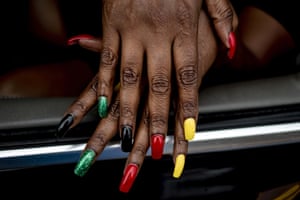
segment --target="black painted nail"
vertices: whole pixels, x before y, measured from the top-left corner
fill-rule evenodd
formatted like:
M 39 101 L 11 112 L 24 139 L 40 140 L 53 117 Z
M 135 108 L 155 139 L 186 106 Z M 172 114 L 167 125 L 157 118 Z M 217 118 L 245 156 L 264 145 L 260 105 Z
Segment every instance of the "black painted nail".
M 74 119 L 72 115 L 70 114 L 66 115 L 60 122 L 57 130 L 56 136 L 60 138 L 63 137 L 64 137 L 64 136 L 69 129 L 72 124 Z
M 132 148 L 133 144 L 132 130 L 131 127 L 128 126 L 124 126 L 122 130 L 121 141 L 121 148 L 123 152 L 130 152 Z

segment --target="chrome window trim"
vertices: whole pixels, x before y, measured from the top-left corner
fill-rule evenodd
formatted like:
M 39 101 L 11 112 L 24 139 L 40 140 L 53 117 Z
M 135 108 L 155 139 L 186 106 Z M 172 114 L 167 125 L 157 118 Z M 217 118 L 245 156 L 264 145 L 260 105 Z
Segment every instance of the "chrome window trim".
M 258 126 L 239 128 L 205 131 L 197 132 L 194 139 L 189 142 L 189 154 L 196 154 L 234 150 L 262 147 L 300 142 L 300 122 L 295 122 L 293 123 L 287 123 L 271 125 Z M 85 145 L 84 142 L 80 144 L 73 144 L 49 146 L 26 148 L 20 149 L 0 150 L 0 170 L 12 170 L 35 167 L 59 164 L 76 163 Z M 115 142 L 108 145 L 103 152 L 97 159 L 98 160 L 126 159 L 128 154 L 121 151 L 120 148 L 119 143 Z M 173 136 L 166 136 L 164 155 L 172 155 L 173 151 Z M 150 156 L 149 150 L 146 156 Z

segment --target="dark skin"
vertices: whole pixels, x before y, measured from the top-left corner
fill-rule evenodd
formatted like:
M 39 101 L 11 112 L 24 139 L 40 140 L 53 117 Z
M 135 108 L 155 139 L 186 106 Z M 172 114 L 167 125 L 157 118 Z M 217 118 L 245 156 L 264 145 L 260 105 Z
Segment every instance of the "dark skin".
M 102 20 L 103 24 L 103 46 L 98 76 L 97 97 L 103 97 L 107 100 L 107 104 L 110 105 L 112 101 L 112 93 L 116 78 L 115 75 L 118 69 L 120 72 L 120 112 L 119 129 L 122 138 L 123 127 L 128 127 L 134 138 L 136 131 L 136 125 L 138 106 L 140 102 L 142 73 L 146 70 L 149 87 L 148 101 L 150 130 L 150 134 L 165 136 L 168 129 L 167 124 L 168 120 L 172 86 L 171 81 L 171 74 L 174 73 L 176 86 L 179 95 L 178 102 L 180 111 L 178 117 L 182 125 L 186 119 L 197 121 L 198 105 L 197 93 L 201 82 L 201 78 L 206 70 L 202 66 L 198 66 L 198 51 L 197 40 L 198 23 L 203 2 L 196 0 L 179 1 L 169 0 L 140 1 L 140 0 L 107 0 L 103 2 Z M 237 18 L 233 10 L 229 1 L 223 0 L 210 0 L 206 1 L 206 7 L 219 36 L 227 48 L 229 48 L 228 35 L 235 27 L 237 23 Z
M 108 142 L 118 133 L 118 126 L 120 118 L 120 91 L 114 90 L 113 103 L 110 107 L 107 118 L 102 118 L 94 133 L 87 143 L 85 149 L 91 149 L 96 153 L 96 157 L 100 156 Z M 201 11 L 199 21 L 199 27 L 205 27 L 198 30 L 198 42 L 197 42 L 199 49 L 207 49 L 204 51 L 198 51 L 198 55 L 197 60 L 198 66 L 201 66 L 201 70 L 198 70 L 198 76 L 203 77 L 206 72 L 213 63 L 217 53 L 217 43 L 215 39 L 207 17 L 204 11 Z M 145 97 L 146 100 L 142 106 L 138 109 L 143 110 L 142 118 L 138 123 L 135 138 L 135 142 L 126 162 L 125 169 L 128 164 L 133 163 L 137 165 L 139 170 L 142 165 L 147 152 L 150 146 L 150 125 L 149 121 L 150 117 L 148 100 Z M 65 114 L 72 114 L 74 120 L 71 127 L 75 127 L 96 103 L 97 105 L 97 90 L 98 78 L 97 74 L 87 87 L 68 109 Z M 176 111 L 176 119 L 174 141 L 174 150 L 173 157 L 175 162 L 177 155 L 186 155 L 188 151 L 188 142 L 184 136 L 182 123 L 180 119 L 183 115 L 180 102 L 179 104 L 179 97 L 172 94 L 174 98 L 173 102 L 174 108 Z M 82 47 L 99 52 L 102 50 L 102 41 L 97 39 L 90 39 L 86 40 L 80 40 L 79 43 Z M 148 94 L 144 92 L 142 96 L 147 97 Z M 197 85 L 201 83 L 201 78 L 199 78 Z M 142 84 L 145 88 L 147 82 Z M 197 96 L 196 94 L 196 101 L 198 101 Z M 145 77 L 143 80 L 147 80 Z
M 198 83 L 200 87 L 202 79 L 210 67 L 219 67 L 225 64 L 239 70 L 248 70 L 251 65 L 253 69 L 262 67 L 276 57 L 295 47 L 292 39 L 288 32 L 274 19 L 260 10 L 253 7 L 250 7 L 245 9 L 239 19 L 241 23 L 237 30 L 238 42 L 238 50 L 236 56 L 231 60 L 226 59 L 226 55 L 226 51 L 222 51 L 223 48 L 218 49 L 218 41 L 213 33 L 207 14 L 203 11 L 200 11 L 198 25 L 198 35 L 197 46 L 198 51 L 197 62 L 199 68 L 198 73 Z M 120 116 L 120 92 L 115 92 L 116 98 L 112 98 L 114 102 L 110 108 L 108 116 L 101 120 L 93 135 L 88 141 L 85 149 L 93 149 L 96 153 L 96 157 L 100 156 L 105 147 L 113 136 L 118 133 Z M 150 117 L 149 106 L 147 103 L 143 106 L 137 109 L 143 109 L 143 117 L 138 123 L 133 148 L 128 157 L 125 167 L 129 164 L 133 163 L 137 165 L 139 170 L 143 163 L 145 157 L 150 145 L 151 126 L 149 122 Z M 71 127 L 76 126 L 87 113 L 97 102 L 98 93 L 97 92 L 98 81 L 96 76 L 90 84 L 67 110 L 66 114 L 72 113 L 74 117 L 74 122 Z M 175 163 L 178 155 L 186 155 L 188 152 L 188 142 L 184 137 L 184 133 L 182 122 L 183 112 L 181 108 L 180 97 L 172 96 L 175 101 L 176 119 L 174 141 L 174 147 L 173 158 Z M 93 38 L 88 40 L 80 40 L 78 45 L 91 50 L 101 52 L 103 43 L 99 40 Z M 283 41 L 280 48 L 274 48 L 279 41 Z M 252 23 L 252 19 L 256 17 L 259 18 L 258 23 Z M 214 60 L 217 58 L 225 58 L 224 60 Z M 266 27 L 264 30 L 257 27 Z M 261 45 L 263 40 L 266 45 Z M 259 37 L 264 39 L 258 41 Z M 146 97 L 150 94 L 145 94 Z M 140 79 L 147 79 L 142 77 Z

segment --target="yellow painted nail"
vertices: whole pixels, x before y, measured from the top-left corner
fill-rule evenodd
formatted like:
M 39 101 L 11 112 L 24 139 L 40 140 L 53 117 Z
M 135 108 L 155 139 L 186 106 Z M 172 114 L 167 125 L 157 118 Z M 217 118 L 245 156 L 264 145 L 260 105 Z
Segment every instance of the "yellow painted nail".
M 179 154 L 176 158 L 174 171 L 173 172 L 173 177 L 175 178 L 179 178 L 181 175 L 183 171 L 185 163 L 185 155 L 183 154 Z
M 185 139 L 187 140 L 191 140 L 193 139 L 195 135 L 196 127 L 195 119 L 193 118 L 187 118 L 184 122 L 184 129 Z

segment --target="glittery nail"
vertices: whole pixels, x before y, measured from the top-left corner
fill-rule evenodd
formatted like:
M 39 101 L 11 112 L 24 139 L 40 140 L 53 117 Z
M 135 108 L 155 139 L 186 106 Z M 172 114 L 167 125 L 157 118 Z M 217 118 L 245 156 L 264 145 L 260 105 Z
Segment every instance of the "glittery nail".
M 103 96 L 100 96 L 98 100 L 98 111 L 99 115 L 101 118 L 105 118 L 107 116 L 107 112 L 108 106 L 107 97 Z
M 80 158 L 80 159 L 75 168 L 74 171 L 75 174 L 82 177 L 83 176 L 85 175 L 91 166 L 95 157 L 96 153 L 93 150 L 89 149 L 85 151 L 84 152 Z

